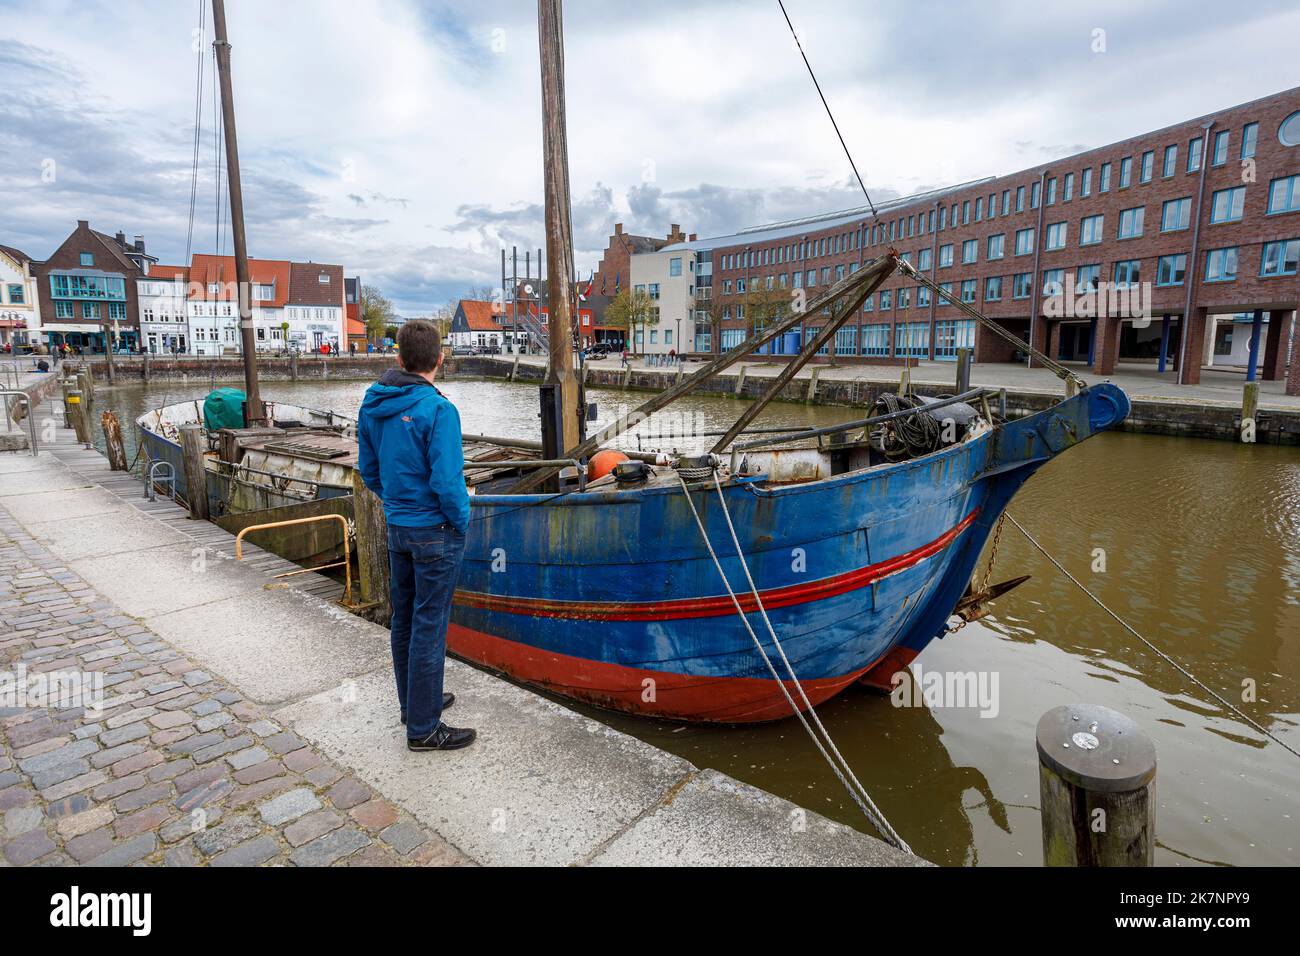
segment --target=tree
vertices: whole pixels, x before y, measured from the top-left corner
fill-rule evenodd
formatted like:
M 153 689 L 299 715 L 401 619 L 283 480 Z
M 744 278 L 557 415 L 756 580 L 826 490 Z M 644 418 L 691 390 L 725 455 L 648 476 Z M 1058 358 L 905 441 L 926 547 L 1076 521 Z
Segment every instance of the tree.
M 631 340 L 632 352 L 636 353 L 636 338 L 635 333 L 638 328 L 644 330 L 649 324 L 659 324 L 659 308 L 644 289 L 622 289 L 606 308 L 604 319 L 605 325 L 626 330 L 630 333 L 626 337 Z
M 759 287 L 757 283 L 750 283 L 743 298 L 746 339 L 764 330 L 785 316 L 791 298 L 788 290 L 780 288 L 769 288 Z
M 367 339 L 376 341 L 384 337 L 387 327 L 391 324 L 395 314 L 392 304 L 380 291 L 377 287 L 370 285 L 363 285 L 360 294 L 360 316 L 366 330 Z

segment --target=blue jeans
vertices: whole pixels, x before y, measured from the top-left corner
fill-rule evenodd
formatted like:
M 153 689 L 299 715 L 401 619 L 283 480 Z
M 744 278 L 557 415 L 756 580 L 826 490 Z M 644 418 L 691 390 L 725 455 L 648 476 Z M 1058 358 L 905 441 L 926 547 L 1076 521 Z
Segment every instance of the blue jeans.
M 447 631 L 452 600 L 464 552 L 465 536 L 449 524 L 430 527 L 388 526 L 392 608 L 391 643 L 399 705 L 407 720 L 407 738 L 421 739 L 434 731 L 441 721 Z

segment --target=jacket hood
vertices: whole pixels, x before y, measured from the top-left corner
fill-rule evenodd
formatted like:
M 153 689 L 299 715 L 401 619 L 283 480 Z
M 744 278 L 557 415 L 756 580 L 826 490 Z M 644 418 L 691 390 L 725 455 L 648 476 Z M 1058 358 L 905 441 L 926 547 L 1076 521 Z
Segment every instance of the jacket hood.
M 428 396 L 427 389 L 433 394 L 441 394 L 434 386 L 421 376 L 399 369 L 390 369 L 384 373 L 378 381 L 367 389 L 362 406 L 363 410 L 377 417 L 384 418 L 403 413 Z

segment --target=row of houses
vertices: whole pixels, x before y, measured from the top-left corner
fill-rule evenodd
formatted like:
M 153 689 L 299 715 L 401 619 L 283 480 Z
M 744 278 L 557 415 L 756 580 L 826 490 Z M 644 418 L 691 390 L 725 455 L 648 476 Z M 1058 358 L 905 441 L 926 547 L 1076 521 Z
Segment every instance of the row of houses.
M 121 351 L 219 356 L 240 351 L 238 289 L 234 257 L 195 253 L 186 265 L 165 265 L 147 251 L 143 236 L 108 235 L 91 228 L 88 220 L 80 220 L 71 234 L 48 256 L 40 261 L 13 247 L 0 245 L 0 346 L 7 351 L 46 351 L 66 345 L 86 352 Z M 345 276 L 340 265 L 250 258 L 250 303 L 258 351 L 344 349 L 353 343 L 365 345 L 365 330 L 360 318 L 360 279 Z
M 1205 367 L 1243 368 L 1263 379 L 1288 378 L 1288 393 L 1300 395 L 1300 362 L 1289 362 L 1300 290 L 1300 99 L 1299 87 L 1022 171 L 859 208 L 745 229 L 731 235 L 702 239 L 673 228 L 667 240 L 626 234 L 617 224 L 593 281 L 599 292 L 641 291 L 651 303 L 649 322 L 631 332 L 633 352 L 717 354 L 781 318 L 800 294 L 810 297 L 892 248 L 945 291 L 982 312 L 1029 345 L 1062 360 L 1088 363 L 1097 374 L 1110 374 L 1118 362 L 1145 362 L 1175 373 L 1181 384 L 1196 384 Z M 826 361 L 881 364 L 912 360 L 953 361 L 964 347 L 980 362 L 1025 361 L 1027 356 L 926 288 L 898 273 L 870 297 L 823 351 Z M 791 354 L 826 321 L 823 314 L 770 346 L 774 354 Z

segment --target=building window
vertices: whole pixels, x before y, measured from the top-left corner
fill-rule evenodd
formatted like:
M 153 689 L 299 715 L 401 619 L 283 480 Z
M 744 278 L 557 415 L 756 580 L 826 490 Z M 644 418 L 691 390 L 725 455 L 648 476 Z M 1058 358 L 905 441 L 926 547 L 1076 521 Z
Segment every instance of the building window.
M 7 288 L 9 303 L 16 305 L 25 303 L 25 293 L 24 286 L 20 284 L 9 284 Z
M 1229 142 L 1229 131 L 1223 130 L 1216 133 L 1213 142 L 1213 149 L 1211 162 L 1212 166 L 1221 166 L 1225 164 L 1227 159 Z
M 1010 189 L 1004 189 L 1002 193 L 1001 206 L 1001 214 L 1005 216 L 1010 214 L 1010 201 L 1011 193 Z
M 1020 212 L 1024 211 L 1025 187 L 1020 185 L 1016 190 L 1016 212 Z
M 1260 276 L 1270 276 L 1297 275 L 1297 262 L 1300 257 L 1300 239 L 1265 243 L 1262 250 Z
M 892 310 L 893 304 L 893 295 L 892 290 L 882 290 L 880 293 L 880 311 L 888 311 Z
M 927 248 L 919 250 L 918 255 L 918 268 L 922 271 L 929 271 L 932 267 L 932 250 Z
M 940 268 L 944 268 L 951 267 L 953 263 L 953 244 L 944 244 L 939 247 L 939 264 Z
M 1153 176 L 1154 156 L 1154 151 L 1147 151 L 1142 154 L 1140 172 L 1140 182 L 1145 183 L 1150 182 Z
M 1079 242 L 1081 246 L 1099 243 L 1103 240 L 1104 216 L 1100 214 L 1083 218 L 1080 222 L 1080 235 Z
M 952 294 L 952 282 L 940 283 L 939 288 L 942 294 L 937 301 L 937 306 L 946 306 L 950 304 L 949 299 Z
M 1156 286 L 1181 286 L 1184 282 L 1186 273 L 1187 259 L 1186 254 L 1160 256 L 1158 262 Z
M 1215 191 L 1213 194 L 1210 223 L 1216 223 L 1239 221 L 1242 217 L 1244 209 L 1245 186 Z
M 1142 235 L 1144 222 L 1144 207 L 1136 207 L 1120 211 L 1117 238 L 1122 239 L 1138 237 Z
M 1255 157 L 1258 135 L 1258 123 L 1248 123 L 1243 128 L 1243 132 L 1242 143 L 1240 153 L 1240 158 L 1244 160 Z
M 1163 172 L 1163 176 L 1167 178 L 1173 176 L 1176 170 L 1178 147 L 1177 144 L 1166 146 L 1164 153 Z
M 679 257 L 674 257 L 669 259 L 669 277 L 679 277 L 682 273 L 682 259 Z
M 942 320 L 935 323 L 935 359 L 942 361 L 946 360 L 950 361 L 956 359 L 958 350 L 964 348 L 973 352 L 975 341 L 975 321 L 971 319 Z
M 1062 197 L 1062 202 L 1069 202 L 1073 198 L 1074 178 L 1074 172 L 1066 173 L 1063 180 Z
M 1193 172 L 1199 170 L 1201 165 L 1204 142 L 1202 138 L 1190 140 L 1189 145 L 1187 165 L 1187 172 Z
M 82 319 L 99 319 L 99 307 L 98 303 L 86 302 L 82 302 Z
M 1030 209 L 1036 209 L 1040 206 L 1041 192 L 1041 182 L 1033 182 L 1030 188 Z
M 1131 184 L 1132 157 L 1123 157 L 1120 164 L 1119 183 L 1119 189 L 1128 188 Z
M 1043 275 L 1043 287 L 1042 294 L 1047 297 L 1053 297 L 1061 295 L 1064 290 L 1064 269 L 1056 269 L 1044 270 Z
M 1114 277 L 1114 285 L 1118 288 L 1138 285 L 1140 281 L 1141 260 L 1137 259 L 1119 261 L 1115 264 Z
M 74 319 L 74 302 L 63 300 L 59 300 L 54 302 L 55 310 L 55 317 L 61 319 Z
M 1189 228 L 1190 220 L 1191 197 L 1186 197 L 1167 201 L 1162 206 L 1161 232 L 1166 232 L 1182 230 Z
M 874 310 L 874 294 L 867 296 L 863 303 L 862 310 L 864 312 L 870 312 Z
M 999 302 L 1002 298 L 1002 277 L 1001 276 L 990 277 L 985 280 L 985 301 L 992 302 Z
M 1112 163 L 1107 162 L 1101 164 L 1100 168 L 1099 185 L 1098 189 L 1099 193 L 1104 193 L 1108 192 L 1110 188 L 1111 170 Z
M 997 234 L 995 235 L 990 235 L 987 240 L 987 253 L 986 258 L 991 261 L 1004 258 L 1005 234 Z
M 1205 282 L 1215 282 L 1232 281 L 1237 278 L 1239 251 L 1237 247 L 1230 247 L 1210 250 L 1206 253 Z
M 970 264 L 977 262 L 978 248 L 978 239 L 970 239 L 963 242 L 962 260 L 963 264 Z
M 923 286 L 917 287 L 917 304 L 918 308 L 923 307 L 929 307 L 931 300 L 931 291 L 929 287 Z
M 929 324 L 922 322 L 912 322 L 898 325 L 897 350 L 897 356 L 903 356 L 921 358 L 927 358 L 929 354 Z
M 1065 247 L 1067 238 L 1067 226 L 1066 222 L 1050 223 L 1045 230 L 1045 240 L 1044 249 L 1049 251 L 1061 249 Z
M 1081 293 L 1097 290 L 1100 271 L 1100 264 L 1090 264 L 1078 268 L 1076 272 L 1076 292 Z
M 969 200 L 967 200 L 962 202 L 962 225 L 969 224 L 970 220 L 971 204 Z
M 975 209 L 975 222 L 980 222 L 983 217 L 983 197 L 976 198 Z
M 911 303 L 911 288 L 903 288 L 898 290 L 896 307 L 900 310 L 909 308 Z
M 1280 125 L 1278 131 L 1278 137 L 1282 145 L 1290 147 L 1300 145 L 1300 110 L 1288 116 Z
M 1034 247 L 1034 230 L 1032 227 L 1016 231 L 1015 240 L 1015 254 L 1018 256 L 1032 254 Z
M 977 296 L 977 279 L 966 279 L 961 282 L 961 286 L 960 293 L 962 302 L 967 303 L 975 303 Z
M 888 357 L 890 353 L 890 335 L 892 327 L 888 325 L 868 325 L 861 328 L 861 354 L 871 356 Z
M 857 348 L 856 342 L 857 334 L 857 330 L 854 326 L 837 330 L 835 337 L 835 355 L 852 355 L 856 354 Z
M 1291 176 L 1272 180 L 1270 184 L 1268 213 L 1282 213 L 1300 210 L 1300 175 Z
M 1090 166 L 1082 171 L 1080 189 L 1080 197 L 1087 197 L 1091 194 L 1092 180 L 1092 170 Z
M 1056 201 L 1057 181 L 1055 177 L 1052 177 L 1047 180 L 1047 205 L 1054 205 Z
M 124 303 L 120 303 L 108 302 L 107 316 L 109 320 L 125 321 L 126 317 L 126 307 Z
M 92 253 L 86 252 L 82 252 L 79 257 L 80 265 L 83 267 L 94 267 L 94 257 Z

